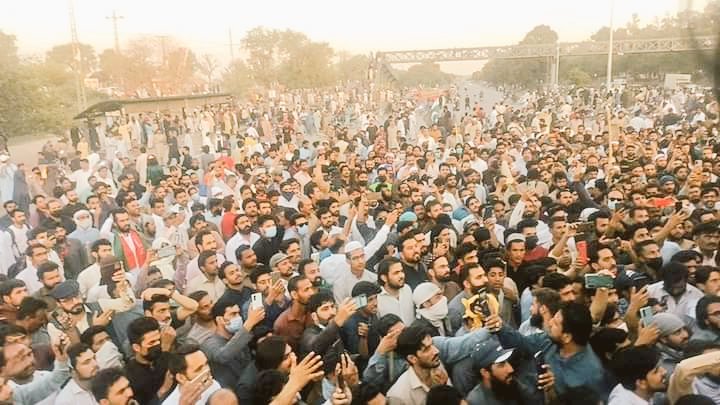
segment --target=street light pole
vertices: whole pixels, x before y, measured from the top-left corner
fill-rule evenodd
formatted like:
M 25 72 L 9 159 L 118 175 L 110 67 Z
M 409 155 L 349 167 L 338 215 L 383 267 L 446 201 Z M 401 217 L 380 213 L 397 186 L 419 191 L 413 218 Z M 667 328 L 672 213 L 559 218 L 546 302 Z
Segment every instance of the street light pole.
M 610 0 L 611 4 L 610 13 L 609 40 L 608 51 L 607 67 L 607 71 L 606 86 L 609 91 L 611 86 L 612 80 L 612 69 L 613 47 L 613 16 L 614 12 L 615 0 Z

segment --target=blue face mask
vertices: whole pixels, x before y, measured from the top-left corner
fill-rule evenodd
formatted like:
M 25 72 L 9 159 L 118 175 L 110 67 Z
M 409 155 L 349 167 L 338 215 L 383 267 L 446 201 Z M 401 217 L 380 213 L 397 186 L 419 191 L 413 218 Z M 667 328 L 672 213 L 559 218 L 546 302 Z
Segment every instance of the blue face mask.
M 267 228 L 265 230 L 265 236 L 268 238 L 274 238 L 277 234 L 277 227 L 275 226 L 271 226 L 273 227 Z
M 308 226 L 307 224 L 303 224 L 297 228 L 297 231 L 299 235 L 304 236 L 306 235 L 308 230 Z
M 234 318 L 226 325 L 226 329 L 230 334 L 234 334 L 238 332 L 243 326 L 243 319 L 241 316 L 237 316 L 239 317 Z

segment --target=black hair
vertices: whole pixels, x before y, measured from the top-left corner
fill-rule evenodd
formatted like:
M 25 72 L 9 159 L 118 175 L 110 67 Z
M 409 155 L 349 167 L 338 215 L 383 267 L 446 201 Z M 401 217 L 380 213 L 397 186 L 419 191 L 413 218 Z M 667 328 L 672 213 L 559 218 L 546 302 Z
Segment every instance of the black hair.
M 628 333 L 621 329 L 608 327 L 605 327 L 594 333 L 590 339 L 590 344 L 593 351 L 602 362 L 606 362 L 611 355 L 614 354 L 618 346 L 627 340 Z
M 591 334 L 592 332 L 593 322 L 588 306 L 573 302 L 563 303 L 560 309 L 563 318 L 562 325 L 563 332 L 572 335 L 573 340 L 576 344 L 584 346 L 588 343 Z
M 353 390 L 352 395 L 353 399 L 351 405 L 365 405 L 382 393 L 382 388 L 378 385 L 371 383 L 361 383 Z
M 272 402 L 273 398 L 279 394 L 282 390 L 287 381 L 287 376 L 278 370 L 272 369 L 266 369 L 259 372 L 257 376 L 253 390 L 253 404 L 268 404 Z
M 706 295 L 697 302 L 695 312 L 697 324 L 700 329 L 707 329 L 711 326 L 707 324 L 708 311 L 707 309 L 710 304 L 720 303 L 720 296 L 714 295 Z
M 382 260 L 378 265 L 377 276 L 377 280 L 379 285 L 383 286 L 386 283 L 382 279 L 382 275 L 388 276 L 389 272 L 391 266 L 395 264 L 401 263 L 400 259 L 393 257 L 389 257 Z
M 695 279 L 696 283 L 701 284 L 705 284 L 709 278 L 712 272 L 720 272 L 720 270 L 718 267 L 710 266 L 698 266 L 694 274 Z
M 648 373 L 657 367 L 658 362 L 660 358 L 660 354 L 652 346 L 639 346 L 624 349 L 618 352 L 613 358 L 611 363 L 611 367 L 619 383 L 625 388 L 631 391 L 635 390 L 637 380 L 645 379 Z
M 8 279 L 0 284 L 0 298 L 11 295 L 13 290 L 18 288 L 27 287 L 24 281 L 17 279 Z
M 203 229 L 196 234 L 194 239 L 194 243 L 197 247 L 198 246 L 202 245 L 203 238 L 208 235 L 212 236 L 212 232 L 207 229 Z
M 267 370 L 275 370 L 282 362 L 284 358 L 286 345 L 287 345 L 285 338 L 282 336 L 273 335 L 258 343 L 255 358 L 255 364 L 258 371 Z
M 23 320 L 29 317 L 35 316 L 38 311 L 43 309 L 48 310 L 48 304 L 43 300 L 28 296 L 22 300 L 16 315 L 18 320 Z
M 47 262 L 40 264 L 37 269 L 37 273 L 38 280 L 42 280 L 45 273 L 47 273 L 58 270 L 60 266 L 56 263 L 51 261 L 47 261 Z
M 220 299 L 213 305 L 212 310 L 212 314 L 213 318 L 222 317 L 225 313 L 228 308 L 239 304 L 235 302 L 227 299 Z
M 556 272 L 553 272 L 543 276 L 542 287 L 549 288 L 558 292 L 567 286 L 572 284 L 572 280 L 564 274 Z
M 687 394 L 677 399 L 674 405 L 716 405 L 716 402 L 712 399 L 704 395 L 696 394 Z
M 264 274 L 271 274 L 271 270 L 267 267 L 263 265 L 258 265 L 250 274 L 250 281 L 254 284 L 256 284 L 259 277 Z
M 127 333 L 127 337 L 130 344 L 141 344 L 143 339 L 144 335 L 150 332 L 159 330 L 159 323 L 154 318 L 148 317 L 142 317 L 134 320 L 128 325 Z
M 316 311 L 320 307 L 324 304 L 329 302 L 335 304 L 334 296 L 332 292 L 326 289 L 319 289 L 318 292 L 311 296 L 306 309 L 308 313 L 312 313 Z
M 666 264 L 660 269 L 660 273 L 663 281 L 667 283 L 674 283 L 683 280 L 687 281 L 688 277 L 688 271 L 687 267 L 683 264 L 678 262 L 671 262 Z
M 469 278 L 471 269 L 480 268 L 482 269 L 482 266 L 478 263 L 467 263 L 469 264 L 465 264 L 461 267 L 459 280 L 461 284 L 462 283 Z
M 22 327 L 18 325 L 14 324 L 0 324 L 0 347 L 4 346 L 8 343 L 6 338 L 13 336 L 25 336 L 29 333 Z
M 414 323 L 406 328 L 398 335 L 396 351 L 401 358 L 407 359 L 408 356 L 415 355 L 422 347 L 422 343 L 425 337 L 433 335 L 431 332 L 424 324 Z
M 99 250 L 100 246 L 112 246 L 112 243 L 107 239 L 102 238 L 97 240 L 92 243 L 91 248 L 91 252 L 97 253 Z
M 184 373 L 187 368 L 187 363 L 186 356 L 193 353 L 200 351 L 199 346 L 194 344 L 185 344 L 176 349 L 169 357 L 168 362 L 167 368 L 170 373 L 174 375 Z
M 300 275 L 291 277 L 288 283 L 287 289 L 289 293 L 290 293 L 294 291 L 297 291 L 299 283 L 304 280 L 308 280 L 306 276 Z
M 122 378 L 126 378 L 124 371 L 118 367 L 99 370 L 91 382 L 91 391 L 96 401 L 100 402 L 103 399 L 107 399 L 111 386 L 113 385 Z
M 204 267 L 209 259 L 217 254 L 213 251 L 204 251 L 200 253 L 198 257 L 198 266 L 200 267 Z
M 402 323 L 402 319 L 397 315 L 392 313 L 387 313 L 389 314 L 384 315 L 377 321 L 376 326 L 378 333 L 382 336 L 387 335 L 392 327 L 398 323 Z
M 93 341 L 95 336 L 100 333 L 105 332 L 107 333 L 106 327 L 98 325 L 94 325 L 87 328 L 80 336 L 80 342 L 92 347 Z
M 89 345 L 84 343 L 80 342 L 72 345 L 67 349 L 67 353 L 70 364 L 72 368 L 77 368 L 77 358 L 82 354 L 88 351 L 88 350 L 92 351 Z
M 427 394 L 426 405 L 460 405 L 463 399 L 462 395 L 455 387 L 447 385 L 436 385 L 431 388 Z

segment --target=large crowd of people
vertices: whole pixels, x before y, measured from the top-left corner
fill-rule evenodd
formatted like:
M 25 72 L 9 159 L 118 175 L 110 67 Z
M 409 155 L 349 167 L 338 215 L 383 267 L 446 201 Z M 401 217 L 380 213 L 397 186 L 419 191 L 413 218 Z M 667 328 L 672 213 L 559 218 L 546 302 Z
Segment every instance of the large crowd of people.
M 270 91 L 251 99 L 174 112 L 100 116 L 71 128 L 65 138 L 45 144 L 35 165 L 20 164 L 8 151 L 0 152 L 0 339 L 0 403 L 77 405 L 180 404 L 480 405 L 507 404 L 720 404 L 720 153 L 718 104 L 701 88 L 669 90 L 657 87 L 565 88 L 548 91 L 482 88 L 497 102 L 485 100 L 475 83 L 463 83 L 435 94 L 350 87 L 296 91 Z

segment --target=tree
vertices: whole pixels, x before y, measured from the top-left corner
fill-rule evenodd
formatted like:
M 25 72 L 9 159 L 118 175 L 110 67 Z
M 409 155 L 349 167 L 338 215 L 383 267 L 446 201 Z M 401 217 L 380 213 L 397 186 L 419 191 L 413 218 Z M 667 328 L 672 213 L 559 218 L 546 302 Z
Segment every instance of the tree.
M 50 49 L 46 54 L 46 62 L 60 65 L 74 72 L 78 66 L 73 52 L 73 47 L 71 43 L 66 43 L 68 44 L 57 45 Z M 85 74 L 90 73 L 96 69 L 98 60 L 94 48 L 90 45 L 80 43 L 79 47 L 81 59 L 80 66 L 80 73 Z
M 441 71 L 440 64 L 429 62 L 425 62 L 411 66 L 407 71 L 397 71 L 396 76 L 401 83 L 406 86 L 414 86 L 421 85 L 434 86 L 451 83 L 454 77 L 455 76 Z
M 223 73 L 221 78 L 222 86 L 224 90 L 236 95 L 242 95 L 249 89 L 250 89 L 253 83 L 252 73 L 248 66 L 241 60 L 235 60 L 230 65 Z
M 247 61 L 247 65 L 254 79 L 259 83 L 265 85 L 269 85 L 275 78 L 277 65 L 276 60 L 276 46 L 278 39 L 278 32 L 261 27 L 257 27 L 247 32 L 241 41 L 242 46 L 248 54 Z
M 13 35 L 5 34 L 0 29 L 0 68 L 8 68 L 14 66 L 18 63 L 17 48 L 15 44 L 17 38 Z
M 365 55 L 351 55 L 346 52 L 337 53 L 337 61 L 335 65 L 335 70 L 337 78 L 342 81 L 359 81 L 366 80 L 368 69 L 370 65 L 370 58 Z
M 578 87 L 582 87 L 590 85 L 592 81 L 592 77 L 587 73 L 583 71 L 576 67 L 570 70 L 567 74 L 567 78 L 570 83 Z
M 207 80 L 207 85 L 210 89 L 213 83 L 214 72 L 218 69 L 219 65 L 216 58 L 206 53 L 202 55 L 198 63 L 199 70 L 206 76 Z

